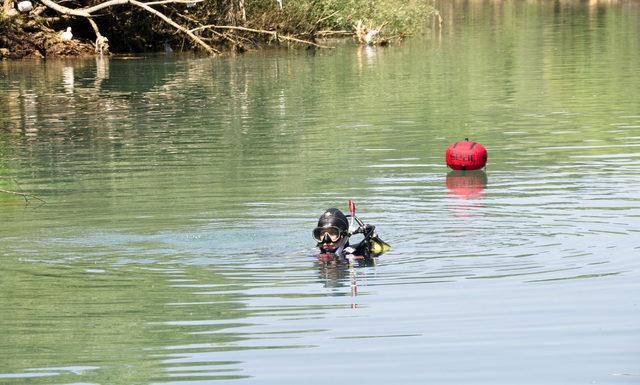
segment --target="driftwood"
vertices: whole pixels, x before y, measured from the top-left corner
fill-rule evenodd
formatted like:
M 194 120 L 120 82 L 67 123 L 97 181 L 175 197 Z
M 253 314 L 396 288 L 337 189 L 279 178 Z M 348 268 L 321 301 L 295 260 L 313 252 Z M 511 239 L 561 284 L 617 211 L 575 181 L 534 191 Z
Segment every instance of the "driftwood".
M 387 23 L 386 22 L 376 28 L 371 26 L 371 24 L 365 26 L 362 20 L 358 20 L 354 28 L 354 33 L 359 44 L 364 45 L 376 45 L 380 43 L 379 35 L 382 30 Z
M 104 38 L 100 33 L 97 26 L 93 20 L 94 13 L 105 8 L 113 6 L 129 4 L 140 8 L 158 17 L 189 37 L 192 41 L 201 47 L 210 54 L 217 54 L 221 52 L 213 48 L 193 33 L 193 30 L 190 30 L 177 23 L 167 16 L 149 5 L 155 5 L 173 3 L 194 3 L 202 0 L 163 0 L 146 3 L 136 0 L 110 0 L 100 4 L 91 7 L 76 9 L 69 8 L 56 3 L 51 0 L 39 0 L 46 6 L 62 14 L 83 17 L 88 19 L 96 34 L 96 51 L 99 47 L 99 43 L 104 43 Z
M 331 30 L 322 30 L 315 32 L 316 36 L 326 37 L 329 36 L 352 36 L 356 33 L 352 31 L 342 30 L 335 31 Z
M 243 31 L 255 33 L 271 35 L 277 40 L 281 40 L 290 41 L 313 46 L 320 48 L 333 48 L 331 47 L 325 46 L 306 40 L 304 40 L 288 36 L 279 35 L 277 31 L 262 30 L 239 26 L 215 25 L 205 25 L 195 28 L 191 29 L 190 32 L 194 32 L 207 29 L 215 30 L 216 29 L 221 29 Z

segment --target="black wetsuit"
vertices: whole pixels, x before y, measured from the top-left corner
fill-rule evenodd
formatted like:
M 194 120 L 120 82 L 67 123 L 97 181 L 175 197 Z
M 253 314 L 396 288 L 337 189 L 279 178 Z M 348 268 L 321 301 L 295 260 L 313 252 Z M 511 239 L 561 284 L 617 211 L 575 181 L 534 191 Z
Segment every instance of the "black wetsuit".
M 380 254 L 375 254 L 371 251 L 375 227 L 371 225 L 365 225 L 361 232 L 364 235 L 364 239 L 353 245 L 350 245 L 348 239 L 344 246 L 340 247 L 337 251 L 332 251 L 328 252 L 322 249 L 322 245 L 319 245 L 321 253 L 321 257 L 324 259 L 334 259 L 348 261 L 356 260 L 361 262 L 366 261 L 372 261 L 374 257 L 376 257 Z

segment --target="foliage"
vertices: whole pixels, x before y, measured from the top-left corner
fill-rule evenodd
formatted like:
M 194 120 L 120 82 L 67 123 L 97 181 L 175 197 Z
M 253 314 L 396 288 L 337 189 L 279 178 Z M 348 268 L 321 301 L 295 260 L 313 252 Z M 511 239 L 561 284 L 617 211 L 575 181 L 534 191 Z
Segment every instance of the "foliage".
M 326 20 L 324 29 L 351 30 L 358 19 L 366 25 L 376 28 L 384 25 L 383 33 L 387 36 L 405 36 L 415 32 L 432 12 L 433 8 L 422 2 L 413 1 L 405 2 L 394 0 L 323 0 L 297 3 L 308 7 L 312 19 L 318 19 L 327 15 L 334 15 Z
M 284 1 L 282 10 L 275 0 L 206 0 L 195 3 L 164 3 L 153 7 L 187 29 L 201 28 L 205 26 L 240 26 L 262 31 L 276 31 L 281 35 L 289 35 L 313 41 L 320 31 L 342 31 L 352 33 L 357 22 L 361 21 L 366 28 L 381 29 L 380 36 L 385 39 L 405 37 L 416 31 L 433 10 L 423 2 L 395 0 L 320 0 Z M 108 37 L 111 50 L 115 52 L 128 52 L 161 51 L 167 43 L 175 50 L 192 49 L 193 43 L 183 34 L 177 33 L 175 28 L 142 9 L 128 5 L 117 5 L 103 10 L 94 19 L 102 34 Z M 275 41 L 271 34 L 225 29 L 202 28 L 197 32 L 208 44 L 233 48 L 261 45 Z M 50 8 L 40 14 L 46 22 L 40 24 L 54 31 L 60 31 L 71 25 L 75 37 L 91 42 L 95 41 L 95 33 L 85 18 L 61 15 Z M 69 2 L 59 2 L 69 8 L 80 9 L 103 3 L 105 0 L 76 0 Z M 38 18 L 30 15 L 20 15 L 10 20 L 6 19 L 2 24 L 21 23 L 25 20 Z M 5 41 L 0 43 L 0 48 L 13 45 Z M 0 32 L 10 27 L 0 24 Z

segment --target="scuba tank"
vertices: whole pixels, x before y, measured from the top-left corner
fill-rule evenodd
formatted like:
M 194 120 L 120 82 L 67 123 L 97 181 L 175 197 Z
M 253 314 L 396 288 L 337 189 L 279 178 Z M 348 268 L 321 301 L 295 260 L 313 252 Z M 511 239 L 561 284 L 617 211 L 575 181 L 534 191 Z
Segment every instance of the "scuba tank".
M 374 234 L 374 236 L 370 239 L 372 240 L 370 248 L 371 253 L 374 254 L 378 255 L 387 252 L 391 249 L 391 246 L 385 242 L 380 239 L 377 235 L 378 234 Z
M 387 243 L 380 239 L 373 225 L 364 225 L 362 231 L 364 236 L 364 240 L 360 243 L 364 243 L 365 249 L 367 251 L 371 254 L 375 256 L 387 252 L 391 249 L 391 246 Z

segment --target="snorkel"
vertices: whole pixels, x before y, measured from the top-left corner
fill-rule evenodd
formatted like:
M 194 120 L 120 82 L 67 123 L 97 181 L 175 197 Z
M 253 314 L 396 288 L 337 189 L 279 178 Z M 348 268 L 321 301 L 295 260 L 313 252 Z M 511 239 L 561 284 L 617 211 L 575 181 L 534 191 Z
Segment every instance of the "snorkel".
M 354 233 L 356 229 L 354 229 L 353 224 L 355 217 L 355 210 L 356 208 L 355 203 L 353 200 L 349 200 L 348 203 L 350 215 L 349 234 L 350 236 Z
M 373 255 L 376 256 L 390 250 L 392 246 L 380 239 L 375 229 L 375 226 L 368 224 L 364 224 L 355 214 L 356 207 L 354 201 L 349 199 L 348 206 L 349 204 L 350 217 L 349 236 L 354 234 L 361 233 L 365 236 L 362 242 L 366 242 L 368 251 Z M 357 224 L 357 227 L 354 226 L 354 220 Z M 350 247 L 346 250 L 349 251 Z
M 355 213 L 356 207 L 354 200 L 349 200 L 348 202 L 350 214 L 350 223 L 348 232 L 349 236 L 359 233 L 363 233 L 366 226 L 360 219 L 356 217 Z M 357 224 L 357 228 L 354 224 L 354 220 Z

